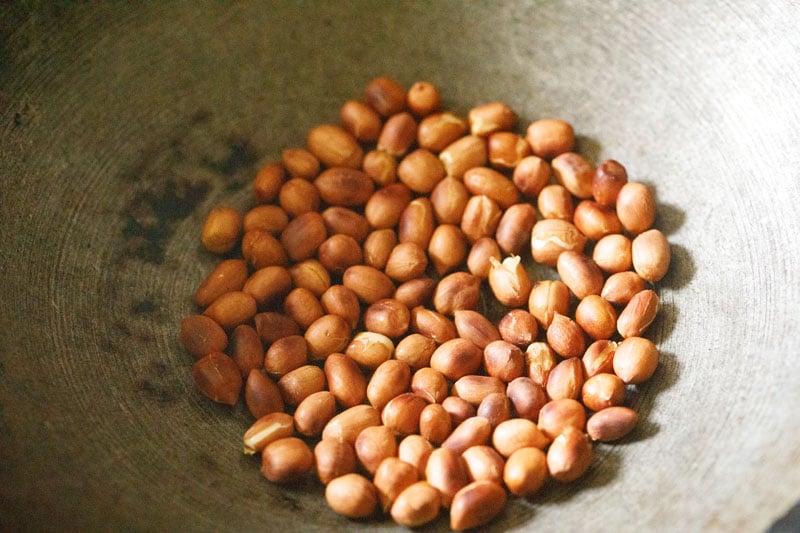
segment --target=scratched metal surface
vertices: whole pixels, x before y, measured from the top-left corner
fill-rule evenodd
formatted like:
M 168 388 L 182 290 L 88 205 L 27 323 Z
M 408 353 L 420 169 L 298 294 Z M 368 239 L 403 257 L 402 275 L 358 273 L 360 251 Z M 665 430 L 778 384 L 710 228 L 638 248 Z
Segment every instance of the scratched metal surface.
M 375 75 L 390 74 L 406 84 L 426 78 L 442 87 L 446 105 L 461 112 L 489 98 L 509 102 L 524 123 L 544 115 L 570 119 L 580 135 L 579 149 L 596 161 L 610 156 L 624 162 L 633 178 L 653 185 L 660 208 L 657 223 L 673 244 L 673 269 L 659 288 L 664 308 L 651 333 L 663 352 L 660 369 L 634 400 L 644 422 L 625 443 L 597 448 L 595 465 L 578 486 L 552 486 L 530 501 L 514 500 L 490 529 L 564 531 L 755 531 L 769 529 L 800 497 L 800 238 L 800 32 L 800 6 L 790 2 L 540 2 L 522 3 L 100 3 L 4 3 L 0 9 L 0 273 L 0 529 L 259 530 L 291 525 L 306 530 L 394 528 L 389 521 L 348 522 L 327 510 L 317 485 L 276 488 L 260 478 L 257 462 L 240 454 L 240 436 L 249 419 L 244 410 L 215 407 L 196 392 L 188 374 L 191 361 L 176 341 L 177 323 L 191 308 L 189 297 L 214 261 L 199 249 L 198 231 L 209 208 L 222 201 L 244 207 L 255 170 L 287 146 L 301 144 L 309 127 L 336 119 L 339 106 Z M 427 529 L 447 529 L 443 518 Z

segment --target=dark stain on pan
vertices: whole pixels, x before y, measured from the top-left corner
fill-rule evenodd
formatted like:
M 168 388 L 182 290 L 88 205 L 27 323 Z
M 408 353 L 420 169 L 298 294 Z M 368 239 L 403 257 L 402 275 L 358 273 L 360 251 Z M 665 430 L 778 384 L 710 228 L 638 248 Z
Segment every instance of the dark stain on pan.
M 131 307 L 131 311 L 134 315 L 138 315 L 151 314 L 155 309 L 155 305 L 153 301 L 149 299 L 143 299 L 134 302 Z
M 216 173 L 221 174 L 230 178 L 235 178 L 240 170 L 251 168 L 258 161 L 258 156 L 246 140 L 233 138 L 227 142 L 228 150 L 227 155 L 220 161 L 214 161 L 206 157 L 203 160 L 203 164 L 208 168 Z M 230 179 L 226 186 L 226 190 L 239 190 L 246 182 L 246 180 Z
M 176 392 L 170 383 L 170 374 L 168 366 L 162 362 L 155 362 L 146 366 L 143 370 L 143 376 L 136 381 L 134 385 L 134 391 L 139 394 L 147 398 L 162 404 L 170 403 L 177 399 Z

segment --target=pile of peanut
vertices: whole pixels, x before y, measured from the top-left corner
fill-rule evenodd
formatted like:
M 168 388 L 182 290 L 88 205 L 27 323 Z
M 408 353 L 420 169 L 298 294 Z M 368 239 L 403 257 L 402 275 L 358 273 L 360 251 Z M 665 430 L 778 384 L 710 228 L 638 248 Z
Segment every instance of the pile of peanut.
M 210 211 L 201 234 L 204 247 L 223 259 L 196 290 L 198 313 L 182 320 L 180 338 L 195 360 L 192 375 L 200 391 L 214 401 L 234 405 L 243 397 L 255 421 L 243 436 L 245 454 L 261 454 L 261 474 L 273 483 L 289 483 L 314 475 L 325 485 L 325 498 L 333 511 L 354 519 L 388 514 L 398 523 L 412 528 L 430 522 L 448 509 L 451 529 L 464 530 L 488 523 L 503 510 L 509 494 L 529 498 L 549 480 L 572 482 L 591 466 L 593 443 L 620 440 L 634 428 L 638 415 L 625 404 L 628 389 L 652 377 L 659 360 L 657 347 L 643 335 L 658 313 L 659 299 L 653 285 L 666 274 L 670 260 L 669 242 L 653 225 L 656 205 L 650 188 L 628 179 L 625 167 L 612 159 L 595 166 L 576 152 L 573 126 L 559 119 L 535 120 L 520 135 L 517 115 L 506 103 L 492 102 L 473 107 L 466 118 L 441 109 L 441 91 L 429 82 L 415 82 L 408 90 L 388 77 L 369 81 L 362 99 L 343 103 L 339 124 L 322 124 L 309 131 L 304 147 L 289 148 L 259 171 L 252 186 L 257 205 L 244 214 L 225 206 Z M 559 279 L 530 279 L 532 261 L 555 268 Z M 493 320 L 485 315 L 489 307 L 503 310 Z

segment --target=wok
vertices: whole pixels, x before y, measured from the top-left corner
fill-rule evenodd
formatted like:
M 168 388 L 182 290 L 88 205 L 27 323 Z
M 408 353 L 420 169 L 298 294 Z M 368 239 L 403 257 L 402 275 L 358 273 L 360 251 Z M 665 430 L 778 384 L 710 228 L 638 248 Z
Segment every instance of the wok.
M 191 360 L 177 340 L 178 321 L 192 310 L 191 294 L 215 262 L 199 245 L 199 230 L 209 209 L 219 203 L 247 206 L 254 172 L 289 146 L 300 146 L 313 125 L 337 120 L 340 103 L 360 95 L 369 79 L 387 74 L 407 85 L 425 78 L 441 87 L 446 106 L 461 113 L 486 100 L 502 100 L 519 112 L 521 125 L 548 115 L 570 120 L 579 135 L 577 148 L 595 162 L 613 157 L 625 163 L 632 178 L 652 185 L 659 205 L 657 223 L 674 247 L 671 272 L 659 286 L 663 308 L 650 333 L 663 353 L 659 370 L 633 399 L 643 422 L 622 444 L 598 446 L 593 467 L 578 485 L 554 485 L 530 500 L 514 499 L 489 530 L 756 531 L 797 525 L 784 516 L 800 497 L 800 328 L 800 216 L 800 6 L 791 2 L 536 2 L 126 3 L 4 2 L 0 8 L 2 47 L 0 78 L 0 265 L 3 280 L 0 313 L 0 528 L 10 530 L 152 530 L 393 529 L 390 521 L 353 522 L 331 513 L 315 483 L 279 488 L 260 478 L 258 461 L 241 453 L 240 437 L 251 419 L 244 409 L 215 406 L 196 391 L 190 377 Z M 427 529 L 448 529 L 444 518 Z

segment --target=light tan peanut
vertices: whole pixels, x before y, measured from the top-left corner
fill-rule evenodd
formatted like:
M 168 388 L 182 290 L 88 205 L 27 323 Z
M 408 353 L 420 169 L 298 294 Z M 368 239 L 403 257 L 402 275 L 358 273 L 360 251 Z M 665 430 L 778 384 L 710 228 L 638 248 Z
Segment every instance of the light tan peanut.
M 467 135 L 453 142 L 440 152 L 439 157 L 446 169 L 447 175 L 458 179 L 462 178 L 465 172 L 472 168 L 485 165 L 488 161 L 488 153 L 486 140 L 480 137 L 472 135 Z
M 304 365 L 285 374 L 278 380 L 277 384 L 283 398 L 284 402 L 290 406 L 297 406 L 307 397 L 316 392 L 322 391 L 325 386 L 325 376 L 323 371 L 319 367 L 312 365 Z
M 284 437 L 271 442 L 263 449 L 261 472 L 264 477 L 275 483 L 287 483 L 297 481 L 313 470 L 314 464 L 314 456 L 306 443 L 297 437 Z
M 577 153 L 571 152 L 567 152 L 554 157 L 551 162 L 551 167 L 557 183 L 565 187 L 570 193 L 579 198 L 590 198 L 592 194 L 592 182 L 594 175 L 594 169 L 591 163 Z
M 354 447 L 358 461 L 369 474 L 374 475 L 378 467 L 383 460 L 389 457 L 396 457 L 397 451 L 397 443 L 394 431 L 386 426 L 379 425 L 364 428 L 357 437 L 354 443 Z
M 480 278 L 465 272 L 454 272 L 441 279 L 437 285 L 433 297 L 433 304 L 436 311 L 444 315 L 451 315 L 457 310 L 471 310 L 476 308 L 480 297 Z
M 617 329 L 623 338 L 632 337 L 638 337 L 642 335 L 652 323 L 656 317 L 660 306 L 658 295 L 650 289 L 646 289 L 634 295 L 622 311 L 619 316 L 616 323 Z
M 266 344 L 270 344 L 282 338 L 300 334 L 300 329 L 296 322 L 284 314 L 276 312 L 263 312 L 255 315 L 254 320 L 256 329 L 262 341 Z
M 441 403 L 450 415 L 453 427 L 457 426 L 467 419 L 477 415 L 477 410 L 474 406 L 462 398 L 455 396 L 447 396 Z
M 568 428 L 573 428 L 580 431 L 584 429 L 586 421 L 586 414 L 584 406 L 578 401 L 568 398 L 548 401 L 541 409 L 539 413 L 538 427 L 548 438 L 553 439 Z
M 244 260 L 238 259 L 227 259 L 219 263 L 207 276 L 198 287 L 195 294 L 195 303 L 200 306 L 204 307 L 209 305 L 220 296 L 229 292 L 242 290 L 248 278 L 247 264 Z
M 234 406 L 239 399 L 239 394 L 242 389 L 242 372 L 234 360 L 221 352 L 210 352 L 195 362 L 192 368 L 192 377 L 199 390 L 207 397 L 216 402 Z
M 460 453 L 449 448 L 441 447 L 430 452 L 424 471 L 426 481 L 440 492 L 443 507 L 449 508 L 455 494 L 463 487 L 469 483 L 469 478 L 464 461 Z
M 514 132 L 502 131 L 489 134 L 487 145 L 488 157 L 489 162 L 493 167 L 501 169 L 512 169 L 516 167 L 522 159 L 530 155 L 531 151 L 530 147 L 524 137 Z
M 563 315 L 559 313 L 555 313 L 552 321 L 546 332 L 547 341 L 553 350 L 562 357 L 579 357 L 584 353 L 585 347 L 585 334 L 578 324 L 567 316 Z
M 574 131 L 572 125 L 565 121 L 556 119 L 541 119 L 531 123 L 526 130 L 526 139 L 530 145 L 534 154 L 545 159 L 550 159 L 561 154 L 572 150 L 575 142 Z
M 471 244 L 483 237 L 491 237 L 495 235 L 502 214 L 502 210 L 498 204 L 492 199 L 485 195 L 477 195 L 471 197 L 467 202 L 462 217 L 460 227 Z
M 577 356 L 562 360 L 549 373 L 546 385 L 546 390 L 548 397 L 552 400 L 566 398 L 579 399 L 584 382 L 583 367 L 581 361 Z
M 419 245 L 423 249 L 427 249 L 432 235 L 435 228 L 435 219 L 431 203 L 426 197 L 420 197 L 411 201 L 401 215 L 398 225 L 397 236 L 399 242 L 413 242 Z
M 580 299 L 582 299 L 591 294 L 600 294 L 604 283 L 603 273 L 590 257 L 579 252 L 571 251 L 565 251 L 559 255 L 556 266 L 560 277 L 564 284 Z
M 321 215 L 315 212 L 307 212 L 298 216 L 291 221 L 281 234 L 280 241 L 289 259 L 295 262 L 311 258 L 327 237 L 327 230 Z
M 551 184 L 542 188 L 537 198 L 537 207 L 543 219 L 558 219 L 572 222 L 575 209 L 572 195 L 564 186 L 557 184 Z
M 430 366 L 452 380 L 456 380 L 467 375 L 474 374 L 479 368 L 483 359 L 483 353 L 481 349 L 469 340 L 459 338 L 455 338 L 444 342 L 435 350 L 431 357 Z
M 500 333 L 493 323 L 483 315 L 473 310 L 458 310 L 454 312 L 454 322 L 458 336 L 470 341 L 483 350 L 489 343 L 500 339 Z
M 504 175 L 497 171 L 487 167 L 475 167 L 466 171 L 463 176 L 463 182 L 468 191 L 475 196 L 483 195 L 489 198 L 498 204 L 501 209 L 505 209 L 517 203 L 519 194 L 513 182 Z
M 322 439 L 332 439 L 347 442 L 352 445 L 355 441 L 358 435 L 364 428 L 381 424 L 380 412 L 370 405 L 359 404 L 346 409 L 335 416 L 330 420 L 323 430 L 322 435 Z
M 525 353 L 525 360 L 527 367 L 528 375 L 538 386 L 545 387 L 549 373 L 556 364 L 555 354 L 550 346 L 545 342 L 534 342 L 527 346 Z
M 536 221 L 536 209 L 530 204 L 524 203 L 522 204 L 515 204 L 507 208 L 499 221 L 496 232 L 496 240 L 501 250 L 508 254 L 521 254 L 530 244 L 530 238 L 532 229 Z
M 625 383 L 616 375 L 608 373 L 600 373 L 589 378 L 584 382 L 581 395 L 584 404 L 589 410 L 598 411 L 611 407 L 620 405 L 624 402 L 626 391 Z M 587 422 L 587 431 L 588 429 L 588 420 Z
M 401 338 L 408 331 L 410 324 L 410 312 L 406 305 L 398 300 L 390 298 L 379 300 L 368 307 L 365 312 L 363 317 L 365 326 L 368 331 L 379 333 L 393 339 Z
M 331 284 L 330 273 L 315 259 L 308 259 L 295 264 L 289 268 L 289 272 L 292 282 L 295 287 L 303 287 L 309 289 L 317 296 L 321 296 L 323 292 L 329 288 Z
M 364 205 L 374 192 L 374 182 L 364 173 L 356 168 L 334 167 L 323 170 L 313 182 L 319 192 L 321 199 L 330 205 L 335 205 L 348 207 Z
M 364 518 L 373 514 L 377 508 L 378 502 L 377 492 L 373 484 L 365 477 L 356 473 L 349 473 L 333 479 L 326 485 L 325 492 L 326 501 L 332 510 L 349 518 Z
M 406 91 L 400 83 L 389 77 L 383 76 L 372 79 L 365 88 L 364 95 L 364 101 L 373 109 L 383 116 L 386 117 L 399 112 L 405 108 L 406 104 Z
M 396 226 L 404 209 L 405 209 L 411 200 L 411 191 L 407 186 L 402 183 L 390 183 L 374 192 L 367 201 L 364 208 L 364 216 L 371 226 L 376 229 L 392 228 Z
M 370 225 L 365 216 L 349 208 L 338 206 L 330 206 L 321 213 L 328 235 L 343 234 L 354 238 L 357 242 L 362 243 L 370 231 Z
M 505 383 L 497 377 L 471 374 L 457 379 L 453 385 L 452 390 L 453 395 L 460 397 L 477 407 L 487 395 L 494 393 L 505 393 Z
M 285 296 L 283 307 L 283 312 L 293 320 L 304 330 L 325 314 L 321 304 L 316 296 L 310 290 L 303 288 L 294 288 Z
M 532 258 L 539 263 L 554 267 L 560 254 L 565 251 L 583 252 L 586 242 L 586 237 L 571 223 L 565 220 L 545 219 L 537 222 L 532 229 L 531 244 Z
M 612 406 L 599 411 L 591 416 L 587 422 L 586 428 L 589 436 L 592 440 L 604 442 L 610 442 L 618 440 L 622 438 L 632 431 L 636 424 L 638 419 L 636 412 L 629 408 L 622 406 Z
M 269 444 L 274 441 L 283 438 L 292 436 L 294 433 L 294 424 L 292 416 L 283 412 L 274 412 L 265 415 L 257 419 L 243 435 L 243 450 L 245 454 L 250 455 L 260 452 Z
M 476 240 L 471 247 L 467 259 L 467 266 L 470 273 L 482 279 L 486 279 L 491 269 L 491 259 L 493 258 L 498 261 L 502 259 L 501 251 L 498 244 L 492 237 L 484 236 Z
M 307 212 L 314 212 L 319 209 L 320 199 L 319 192 L 315 185 L 306 179 L 298 178 L 293 178 L 283 183 L 280 189 L 278 197 L 279 209 L 289 216 L 294 217 Z M 274 233 L 271 229 L 263 228 L 271 233 Z M 258 227 L 253 229 L 263 229 Z
M 237 326 L 248 322 L 255 316 L 257 309 L 257 305 L 255 300 L 252 296 L 240 291 L 232 291 L 219 297 L 207 307 L 203 314 L 217 322 L 224 330 L 232 330 Z
M 356 468 L 356 456 L 352 444 L 347 442 L 328 438 L 320 440 L 314 448 L 314 452 L 315 464 L 317 475 L 323 485 L 327 485 L 332 480 L 343 475 L 355 472 Z
M 326 314 L 331 314 L 341 316 L 348 324 L 352 330 L 357 326 L 361 313 L 360 306 L 357 295 L 350 289 L 342 285 L 335 285 L 328 288 L 320 297 L 320 302 Z
M 513 408 L 513 412 L 516 416 L 534 421 L 538 421 L 540 410 L 548 401 L 542 384 L 537 383 L 532 379 L 526 376 L 522 376 L 517 378 L 507 385 L 506 393 Z
M 497 451 L 504 457 L 508 457 L 518 449 L 526 447 L 531 447 L 543 449 L 550 443 L 550 439 L 540 430 L 534 422 L 525 418 L 512 418 L 499 424 L 493 431 L 491 439 L 492 444 Z
M 377 490 L 381 509 L 385 512 L 389 511 L 400 494 L 407 488 L 415 483 L 419 480 L 419 473 L 416 468 L 412 465 L 403 461 L 396 457 L 386 457 L 378 466 L 374 473 L 373 482 Z
M 242 254 L 247 263 L 257 270 L 267 266 L 278 265 L 284 265 L 287 261 L 287 257 L 285 246 L 268 231 L 261 229 L 252 229 L 244 234 L 242 238 Z
M 617 345 L 617 342 L 608 340 L 598 340 L 589 345 L 581 359 L 584 369 L 584 375 L 588 378 L 600 373 L 609 373 L 613 372 L 613 360 Z
M 542 328 L 548 328 L 553 319 L 556 314 L 566 315 L 568 311 L 570 295 L 568 287 L 561 280 L 544 280 L 536 282 L 532 288 L 529 297 L 528 304 L 529 310 Z
M 446 378 L 442 373 L 429 367 L 421 367 L 413 375 L 411 379 L 411 391 L 432 403 L 442 403 L 449 393 L 449 386 Z
M 369 266 L 379 270 L 384 269 L 393 250 L 397 244 L 397 233 L 392 229 L 381 229 L 370 232 L 363 243 L 363 252 L 364 266 Z
M 332 353 L 325 359 L 324 372 L 329 390 L 334 396 L 339 404 L 346 408 L 353 407 L 362 403 L 366 397 L 366 391 L 367 385 L 365 376 L 354 359 L 341 353 Z
M 523 375 L 525 368 L 525 358 L 521 349 L 515 345 L 503 340 L 497 340 L 489 343 L 484 347 L 483 365 L 488 375 L 499 378 L 502 382 L 507 383 Z
M 381 417 L 383 424 L 399 435 L 407 435 L 419 433 L 419 424 L 421 412 L 428 403 L 426 399 L 413 393 L 403 393 L 390 400 L 383 409 L 381 413 Z
M 426 439 L 417 434 L 412 434 L 403 438 L 398 445 L 398 458 L 401 460 L 414 466 L 420 474 L 420 477 L 423 477 L 430 454 L 434 450 L 434 446 Z
M 671 258 L 670 245 L 663 233 L 656 229 L 651 229 L 640 234 L 634 238 L 631 245 L 632 261 L 634 269 L 641 277 L 650 282 L 656 282 L 661 280 L 665 276 L 668 271 Z
M 356 169 L 360 167 L 363 157 L 363 150 L 355 137 L 341 127 L 329 124 L 322 124 L 311 129 L 308 134 L 306 140 L 307 149 L 323 164 L 327 167 L 344 167 Z
M 507 104 L 500 102 L 490 102 L 473 107 L 468 113 L 468 118 L 472 135 L 486 136 L 497 131 L 507 131 L 512 129 L 516 125 L 517 119 L 517 115 Z
M 382 120 L 379 114 L 372 108 L 363 102 L 356 100 L 347 100 L 340 109 L 340 120 L 343 128 L 347 131 L 360 142 L 373 142 L 377 140 L 382 126 Z
M 378 150 L 383 150 L 393 156 L 398 157 L 405 155 L 416 139 L 417 124 L 413 116 L 407 112 L 399 112 L 389 117 L 384 124 L 378 139 L 377 146 Z
M 488 277 L 489 286 L 496 299 L 502 304 L 508 307 L 519 307 L 528 302 L 532 284 L 529 276 L 523 265 L 519 256 L 513 255 L 505 258 L 502 262 L 490 257 L 490 269 Z
M 429 150 L 424 148 L 418 148 L 405 156 L 400 162 L 397 169 L 397 173 L 399 180 L 415 193 L 424 194 L 430 193 L 445 176 L 446 172 L 444 166 L 437 156 Z
M 472 482 L 461 489 L 453 496 L 450 513 L 450 528 L 455 531 L 462 531 L 479 527 L 488 523 L 501 513 L 505 507 L 507 499 L 506 490 L 499 484 L 493 481 L 481 480 Z
M 289 217 L 286 211 L 278 205 L 259 205 L 249 210 L 245 215 L 243 219 L 243 231 L 246 232 L 255 229 L 260 229 L 268 231 L 274 235 L 279 235 L 282 230 L 288 225 Z
M 336 400 L 332 393 L 324 390 L 311 394 L 301 401 L 295 410 L 294 417 L 295 428 L 299 434 L 309 437 L 315 437 L 320 435 L 325 426 L 336 413 Z
M 437 344 L 442 344 L 447 341 L 455 338 L 457 334 L 454 323 L 441 313 L 419 306 L 411 309 L 411 323 L 412 331 L 419 333 L 434 340 Z
M 511 418 L 511 413 L 512 405 L 510 400 L 506 394 L 501 392 L 495 392 L 485 396 L 478 406 L 476 411 L 476 415 L 487 419 L 492 427 L 494 428 L 500 423 Z
M 358 241 L 349 235 L 343 234 L 334 234 L 320 244 L 318 251 L 318 258 L 321 264 L 330 272 L 336 274 L 342 274 L 348 267 L 363 263 L 363 258 L 362 249 Z
M 431 261 L 435 269 L 440 276 L 452 271 L 462 265 L 467 255 L 467 242 L 466 237 L 458 226 L 451 224 L 442 224 L 436 227 L 432 234 L 429 242 L 427 251 Z
M 657 367 L 659 358 L 658 350 L 653 342 L 648 339 L 634 336 L 625 339 L 617 345 L 613 360 L 613 372 L 627 384 L 636 384 L 648 380 L 654 373 Z
M 345 354 L 353 359 L 360 365 L 365 368 L 374 369 L 390 358 L 394 350 L 394 345 L 392 341 L 384 335 L 374 332 L 362 331 L 354 336 L 352 340 L 345 350 Z
M 275 382 L 265 375 L 258 369 L 253 369 L 248 373 L 245 384 L 245 402 L 250 412 L 254 418 L 258 419 L 267 414 L 284 410 L 284 403 L 280 391 Z
M 629 271 L 612 274 L 606 281 L 601 292 L 602 297 L 614 305 L 626 305 L 634 295 L 646 289 L 646 283 L 644 279 L 635 272 Z
M 389 277 L 398 282 L 404 282 L 419 278 L 424 275 L 428 265 L 428 257 L 423 248 L 415 242 L 402 242 L 393 247 L 385 265 L 384 271 Z
M 371 304 L 383 299 L 391 297 L 395 289 L 394 283 L 386 274 L 374 267 L 365 265 L 357 265 L 347 268 L 342 277 L 342 281 L 343 285 L 353 291 L 363 303 Z
M 548 477 L 548 472 L 545 452 L 538 448 L 530 447 L 526 447 L 515 450 L 506 460 L 503 473 L 503 482 L 512 494 L 522 497 L 527 497 L 539 491 L 544 484 Z
M 383 150 L 374 149 L 366 153 L 362 165 L 362 169 L 366 175 L 370 177 L 377 185 L 387 185 L 396 181 L 397 177 L 396 173 L 398 164 L 397 160 L 394 156 Z
M 410 309 L 429 304 L 435 289 L 436 281 L 431 278 L 426 277 L 422 278 L 418 278 L 404 282 L 399 284 L 394 294 L 394 298 L 402 302 Z
M 522 309 L 512 309 L 502 317 L 498 323 L 497 329 L 502 339 L 519 347 L 526 347 L 535 341 L 538 331 L 538 326 L 536 320 L 531 313 Z
M 259 169 L 253 182 L 253 191 L 255 199 L 261 203 L 268 203 L 274 201 L 285 178 L 285 171 L 281 162 L 272 162 L 265 165 Z
M 308 349 L 305 339 L 299 335 L 292 335 L 275 340 L 267 350 L 264 359 L 264 366 L 267 372 L 275 376 L 281 376 L 307 363 Z
M 588 238 L 596 241 L 608 235 L 621 233 L 622 226 L 613 208 L 614 207 L 605 206 L 591 200 L 582 200 L 575 208 L 573 219 L 574 225 Z
M 485 480 L 500 484 L 503 482 L 503 471 L 505 462 L 502 456 L 493 448 L 487 445 L 477 445 L 469 448 L 462 453 L 462 458 L 464 459 L 469 477 L 471 481 Z
M 309 151 L 302 148 L 287 148 L 282 151 L 282 155 L 281 159 L 285 169 L 292 178 L 299 178 L 309 180 L 314 178 L 320 172 L 320 161 Z
M 428 366 L 430 362 L 430 358 L 437 346 L 436 341 L 419 333 L 411 333 L 399 341 L 396 346 L 394 356 L 398 361 L 402 361 L 409 365 L 412 369 L 419 371 Z
M 424 525 L 432 521 L 439 515 L 441 506 L 441 492 L 426 481 L 418 481 L 405 489 L 397 497 L 391 508 L 391 516 L 394 521 L 403 526 L 413 528 Z
M 202 243 L 206 250 L 212 253 L 219 254 L 225 254 L 232 250 L 237 244 L 242 232 L 242 215 L 236 210 L 229 207 L 218 207 L 211 210 L 205 221 L 202 231 L 201 238 Z
M 350 327 L 345 319 L 338 315 L 328 314 L 319 318 L 309 325 L 305 332 L 304 337 L 308 346 L 308 351 L 310 359 L 323 359 L 332 353 L 340 352 L 347 346 L 351 338 L 351 331 Z
M 592 194 L 595 200 L 602 205 L 615 206 L 619 192 L 628 179 L 625 167 L 615 160 L 605 160 L 596 168 L 592 183 Z
M 417 140 L 420 147 L 436 152 L 440 152 L 453 142 L 463 136 L 468 130 L 469 126 L 467 121 L 451 112 L 446 111 L 429 115 L 421 120 L 418 125 L 417 136 Z
M 475 416 L 465 420 L 453 428 L 453 430 L 444 442 L 440 443 L 442 448 L 449 449 L 459 454 L 463 453 L 468 448 L 474 446 L 488 444 L 492 431 L 492 427 L 488 420 L 482 417 Z
M 412 84 L 407 93 L 407 107 L 414 113 L 419 116 L 424 116 L 429 114 L 438 110 L 441 104 L 441 94 L 439 88 L 431 82 L 423 81 L 419 81 Z
M 292 287 L 292 281 L 288 270 L 281 266 L 268 266 L 255 271 L 248 277 L 241 290 L 255 299 L 258 307 L 262 309 L 276 304 L 282 300 Z
M 652 193 L 646 185 L 636 182 L 627 182 L 621 188 L 618 193 L 616 200 L 616 211 L 622 225 L 627 231 L 633 235 L 637 235 L 651 228 L 655 219 L 656 203 Z
M 440 444 L 447 439 L 452 430 L 452 423 L 449 414 L 440 403 L 432 403 L 425 406 L 421 412 L 419 421 L 420 435 L 434 444 Z
M 439 182 L 431 193 L 429 198 L 436 218 L 439 224 L 460 224 L 464 210 L 469 199 L 470 195 L 463 183 L 458 179 L 448 176 Z
M 211 318 L 203 315 L 192 315 L 182 319 L 180 329 L 180 338 L 183 345 L 190 354 L 197 359 L 201 358 L 211 352 L 223 352 L 227 346 L 228 340 L 226 333 L 218 323 Z
M 570 427 L 565 429 L 562 433 L 555 437 L 547 452 L 547 466 L 551 477 L 562 482 L 571 482 L 582 476 L 588 470 L 592 460 L 592 446 L 590 440 L 582 431 Z
M 613 274 L 629 270 L 632 266 L 632 261 L 631 240 L 620 234 L 612 234 L 601 238 L 595 245 L 592 253 L 592 257 L 596 264 L 605 272 Z
M 613 306 L 599 295 L 594 294 L 587 296 L 580 301 L 575 311 L 575 320 L 582 329 L 591 337 L 596 340 L 608 339 L 613 335 L 616 330 L 617 324 L 617 314 Z
M 512 180 L 521 194 L 529 198 L 536 198 L 547 184 L 549 183 L 551 175 L 551 169 L 549 164 L 543 159 L 534 155 L 529 155 L 520 160 L 514 169 L 512 176 Z
M 411 373 L 409 365 L 401 361 L 393 359 L 389 359 L 380 364 L 375 370 L 369 380 L 366 393 L 369 403 L 379 410 L 382 410 L 391 399 L 401 394 L 409 391 L 411 380 Z

